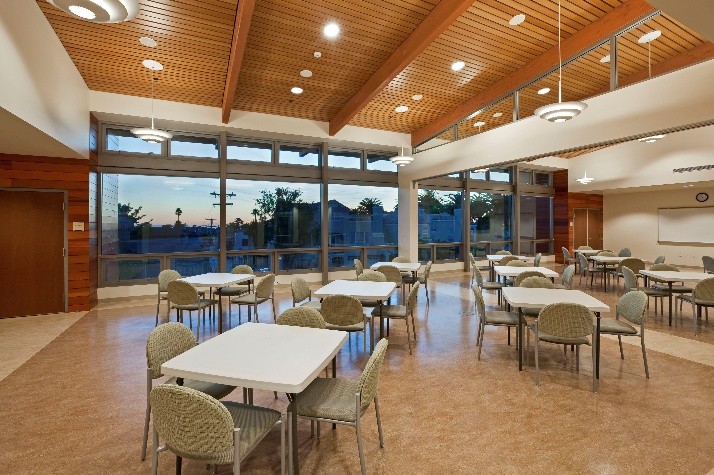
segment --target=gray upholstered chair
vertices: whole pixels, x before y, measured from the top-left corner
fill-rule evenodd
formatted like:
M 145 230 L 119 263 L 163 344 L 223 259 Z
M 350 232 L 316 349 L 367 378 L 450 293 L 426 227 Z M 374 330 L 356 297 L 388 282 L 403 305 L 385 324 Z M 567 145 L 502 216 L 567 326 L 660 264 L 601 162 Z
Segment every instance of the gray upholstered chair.
M 546 277 L 542 272 L 538 271 L 525 271 L 515 277 L 514 282 L 514 286 L 518 287 L 519 286 L 520 286 L 522 281 L 527 278 L 530 277 L 541 277 L 546 278 Z
M 541 311 L 538 318 L 534 324 L 528 326 L 535 335 L 535 343 L 536 384 L 538 387 L 540 382 L 539 365 L 539 342 L 543 341 L 557 344 L 570 345 L 576 345 L 576 371 L 579 371 L 579 351 L 581 345 L 591 345 L 588 336 L 593 335 L 595 331 L 592 312 L 586 307 L 578 304 L 568 303 L 556 303 L 545 306 Z M 597 391 L 597 383 L 596 372 L 593 370 L 593 393 Z M 596 357 L 596 347 L 592 344 L 593 369 Z M 530 331 L 527 338 L 527 348 L 529 348 L 530 340 Z
M 249 293 L 252 288 L 252 280 L 245 284 L 233 285 L 219 289 L 213 294 L 219 297 L 229 297 L 228 304 L 228 310 L 229 318 L 232 313 L 231 304 L 231 298 L 243 295 Z M 249 265 L 241 264 L 243 265 L 234 266 L 230 273 L 234 274 L 254 274 L 253 270 Z
M 510 346 L 510 328 L 519 326 L 519 313 L 503 311 L 486 311 L 481 288 L 476 285 L 472 285 L 472 289 L 475 299 L 475 312 L 478 318 L 478 326 L 477 340 L 478 350 L 477 359 L 480 360 L 485 328 L 486 325 L 495 326 L 503 326 L 508 328 L 508 343 Z M 520 348 L 518 340 L 516 346 Z M 515 334 L 518 336 L 518 332 Z
M 403 277 L 400 271 L 396 267 L 389 265 L 382 265 L 377 268 L 376 271 L 382 273 L 385 277 L 387 282 L 394 282 L 399 287 L 401 287 L 402 298 L 402 302 L 404 302 L 405 292 L 405 288 L 403 284 Z
M 363 306 L 357 298 L 345 295 L 331 295 L 323 299 L 320 312 L 325 322 L 327 330 L 337 330 L 349 332 L 363 332 L 363 351 L 367 355 L 367 336 L 366 332 L 367 328 Z
M 664 291 L 648 287 L 640 287 L 636 274 L 626 266 L 621 269 L 622 271 L 624 281 L 625 293 L 636 291 L 643 292 L 648 298 L 653 297 L 655 298 L 655 315 L 657 312 L 657 300 L 659 297 L 660 305 L 660 312 L 663 313 L 663 299 L 668 296 L 668 293 Z
M 180 280 L 174 280 L 168 283 L 167 288 L 168 299 L 171 304 L 171 308 L 177 309 L 179 317 L 179 321 L 183 322 L 183 311 L 189 311 L 189 325 L 192 329 L 192 311 L 197 311 L 200 317 L 200 311 L 203 310 L 203 314 L 205 319 L 205 309 L 217 304 L 219 300 L 201 298 L 198 291 L 191 283 Z
M 505 285 L 500 282 L 484 282 L 482 276 L 480 272 L 476 272 L 475 274 L 476 280 L 476 284 L 479 289 L 486 290 L 494 290 L 497 292 L 498 302 L 499 306 L 502 305 L 502 290 Z
M 361 273 L 358 278 L 358 281 L 388 282 L 384 274 L 380 272 L 368 269 Z M 375 300 L 360 299 L 360 303 L 361 303 L 363 307 L 373 308 L 379 306 L 379 302 Z
M 416 282 L 413 286 L 406 301 L 406 305 L 389 305 L 383 306 L 381 316 L 383 318 L 404 320 L 406 325 L 408 346 L 410 355 L 412 354 L 410 329 L 409 328 L 409 319 L 411 316 L 412 331 L 414 334 L 414 339 L 416 342 L 415 317 L 415 313 L 417 294 L 420 283 Z M 372 312 L 372 327 L 374 326 L 374 317 L 380 318 L 380 313 L 379 309 L 374 309 Z
M 356 275 L 359 279 L 359 277 L 364 271 L 364 268 L 362 262 L 358 259 L 354 259 L 354 265 L 356 273 Z
M 628 247 L 621 249 L 618 255 L 618 257 L 631 257 L 631 251 Z
M 150 394 L 152 390 L 154 380 L 162 377 L 161 366 L 169 360 L 195 347 L 197 343 L 191 330 L 182 323 L 171 322 L 157 326 L 149 335 L 146 346 L 147 374 L 146 411 L 141 456 L 141 460 L 145 460 L 149 428 L 149 424 L 151 411 Z M 231 393 L 235 387 L 203 382 L 189 379 L 184 379 L 184 386 L 201 391 L 217 399 L 221 399 Z M 162 384 L 176 384 L 176 378 L 171 378 Z
M 627 267 L 634 272 L 635 276 L 639 277 L 639 271 L 647 269 L 644 261 L 638 258 L 629 257 L 624 259 L 618 264 L 617 268 L 612 271 L 611 270 L 611 274 L 616 277 L 617 282 L 617 286 L 619 286 L 619 281 L 620 277 L 623 277 L 622 271 L 622 267 Z
M 281 325 L 326 329 L 326 323 L 320 312 L 313 308 L 301 306 L 303 307 L 291 307 L 280 314 L 277 319 L 276 324 Z
M 578 254 L 578 259 L 581 267 L 579 285 L 582 283 L 582 279 L 584 275 L 586 282 L 589 276 L 591 281 L 591 286 L 593 285 L 594 275 L 600 275 L 603 279 L 605 270 L 603 267 L 598 267 L 592 268 L 589 266 L 585 257 L 583 254 Z
M 155 326 L 158 325 L 160 309 L 161 300 L 167 300 L 167 314 L 170 313 L 170 303 L 168 299 L 168 283 L 172 281 L 180 279 L 181 275 L 177 271 L 168 269 L 160 272 L 158 276 L 158 296 L 157 305 Z
M 702 280 L 696 284 L 691 295 L 680 295 L 676 298 L 680 301 L 680 317 L 681 315 L 681 304 L 685 301 L 692 304 L 692 311 L 694 322 L 695 336 L 698 332 L 697 329 L 698 319 L 701 318 L 701 312 L 702 308 L 706 309 L 707 314 L 706 315 L 708 321 L 708 308 L 714 307 L 714 277 Z
M 291 288 L 293 303 L 293 307 L 306 300 L 308 301 L 299 305 L 302 307 L 306 307 L 313 308 L 319 311 L 321 305 L 319 301 L 312 301 L 312 292 L 307 282 L 303 279 L 299 277 L 294 277 L 291 281 Z
M 641 344 L 645 370 L 646 378 L 649 378 L 649 375 L 646 352 L 644 336 L 644 326 L 645 314 L 648 303 L 648 297 L 643 291 L 632 291 L 623 295 L 620 299 L 616 307 L 616 314 L 615 319 L 609 318 L 601 318 L 600 323 L 600 334 L 616 335 L 618 339 L 621 357 L 624 360 L 624 352 L 622 344 L 622 336 L 639 336 L 641 340 Z M 622 316 L 627 322 L 620 320 Z M 639 329 L 634 326 L 632 325 L 637 325 Z
M 534 258 L 534 267 L 539 267 L 542 258 L 542 254 L 541 253 L 537 253 Z
M 561 277 L 562 281 L 562 284 L 555 284 L 555 288 L 560 289 L 572 289 L 573 285 L 573 281 L 575 272 L 575 265 L 571 264 L 564 270 Z
M 575 257 L 571 257 L 567 248 L 563 247 L 562 246 L 562 250 L 564 259 L 564 263 L 566 266 L 572 264 L 576 264 L 577 262 L 577 258 Z
M 248 320 L 250 322 L 250 308 L 253 307 L 255 312 L 255 321 L 259 323 L 258 312 L 258 305 L 269 300 L 272 302 L 273 315 L 275 321 L 276 317 L 274 294 L 275 274 L 267 274 L 255 287 L 255 291 L 249 294 L 241 296 L 231 299 L 232 303 L 239 305 L 239 325 L 241 321 L 241 306 L 245 305 L 249 307 Z
M 671 289 L 673 294 L 690 294 L 694 291 L 692 287 L 686 286 L 683 284 L 673 284 Z M 679 272 L 679 270 L 676 266 L 668 264 L 653 264 L 649 270 L 656 271 L 666 271 Z M 653 282 L 651 286 L 653 289 L 665 291 L 669 292 L 669 283 L 661 281 L 655 278 L 650 277 L 649 280 Z
M 661 255 L 662 256 L 659 256 L 655 259 L 654 264 L 661 264 L 665 263 L 665 256 Z
M 347 425 L 355 427 L 362 475 L 367 474 L 361 432 L 361 425 L 360 421 L 373 401 L 375 408 L 380 444 L 380 448 L 384 446 L 377 392 L 380 373 L 388 345 L 387 339 L 382 339 L 375 347 L 358 382 L 341 378 L 317 378 L 297 397 L 297 416 L 318 422 L 317 423 L 319 437 L 320 422 Z M 297 442 L 292 440 L 290 445 Z
M 487 263 L 486 265 L 477 265 L 476 260 L 472 253 L 470 252 L 469 251 L 470 264 L 471 262 L 472 270 L 473 272 L 478 271 L 489 271 L 491 266 Z M 474 278 L 472 275 L 472 279 L 471 284 L 473 284 L 473 280 Z
M 500 250 L 496 252 L 495 255 L 511 255 L 511 252 L 510 252 L 506 250 Z
M 705 272 L 710 274 L 714 274 L 714 257 L 708 256 L 704 256 L 702 257 L 703 267 Z
M 427 303 L 429 303 L 428 280 L 430 272 L 432 265 L 432 261 L 428 261 L 425 267 L 424 272 L 422 276 L 418 276 L 416 281 L 412 275 L 403 278 L 403 282 L 407 284 L 412 285 L 416 282 L 418 282 L 424 285 Z
M 279 412 L 271 409 L 233 402 L 221 402 L 210 396 L 185 386 L 167 385 L 159 385 L 152 390 L 150 396 L 153 415 L 153 434 L 154 446 L 152 474 L 156 475 L 158 468 L 158 456 L 160 451 L 169 450 L 176 455 L 176 473 L 180 475 L 183 458 L 199 461 L 204 464 L 215 465 L 231 464 L 235 475 L 240 474 L 240 463 L 270 431 L 276 428 L 280 431 L 281 441 L 281 474 L 285 475 L 285 428 L 283 415 Z M 159 447 L 159 437 L 164 441 L 165 445 Z

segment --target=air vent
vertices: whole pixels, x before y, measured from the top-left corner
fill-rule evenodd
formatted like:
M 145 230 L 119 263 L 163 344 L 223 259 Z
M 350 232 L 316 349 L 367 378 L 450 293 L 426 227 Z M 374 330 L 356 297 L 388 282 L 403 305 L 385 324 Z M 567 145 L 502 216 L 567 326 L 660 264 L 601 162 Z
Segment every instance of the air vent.
M 687 172 L 700 171 L 714 169 L 714 165 L 701 165 L 703 166 L 698 166 L 681 168 L 673 169 L 674 174 L 675 173 L 682 173 Z

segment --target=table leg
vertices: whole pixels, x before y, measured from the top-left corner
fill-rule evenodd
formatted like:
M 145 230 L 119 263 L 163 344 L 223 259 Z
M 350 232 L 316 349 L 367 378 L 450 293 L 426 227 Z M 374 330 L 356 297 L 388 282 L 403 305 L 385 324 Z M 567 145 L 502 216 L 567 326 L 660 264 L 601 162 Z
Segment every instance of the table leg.
M 494 263 L 493 261 L 489 261 L 489 267 L 490 265 L 489 274 L 490 281 L 494 282 L 495 276 Z
M 218 310 L 217 308 L 218 313 L 217 317 L 218 321 L 218 326 L 219 334 L 222 333 L 223 329 L 223 323 L 222 302 L 222 297 L 219 291 L 218 300 Z M 222 290 L 222 287 L 217 290 Z
M 595 312 L 596 318 L 596 339 L 595 337 L 596 343 L 596 355 L 595 368 L 594 370 L 596 374 L 596 378 L 599 379 L 600 354 L 600 323 L 601 325 L 600 316 L 600 312 Z
M 184 378 L 180 377 L 179 376 L 176 380 L 176 384 L 179 386 L 183 386 L 184 384 Z
M 288 455 L 292 457 L 293 475 L 299 475 L 298 447 L 297 434 L 297 394 L 291 394 L 291 401 L 290 405 L 291 417 L 291 424 L 292 454 Z
M 518 350 L 519 358 L 519 371 L 522 371 L 523 355 L 523 347 L 524 349 L 523 340 L 523 318 L 522 307 L 519 307 L 518 310 L 519 321 L 518 328 L 518 336 L 519 346 Z
M 669 326 L 672 326 L 672 314 L 673 298 L 672 300 L 673 294 L 673 282 L 669 281 L 671 282 L 668 282 L 668 289 L 669 297 L 668 295 L 669 301 Z
M 379 339 L 385 338 L 384 337 L 384 321 L 382 316 L 383 314 L 383 303 L 380 299 L 380 301 L 378 301 L 380 313 L 379 315 L 380 319 L 380 328 Z

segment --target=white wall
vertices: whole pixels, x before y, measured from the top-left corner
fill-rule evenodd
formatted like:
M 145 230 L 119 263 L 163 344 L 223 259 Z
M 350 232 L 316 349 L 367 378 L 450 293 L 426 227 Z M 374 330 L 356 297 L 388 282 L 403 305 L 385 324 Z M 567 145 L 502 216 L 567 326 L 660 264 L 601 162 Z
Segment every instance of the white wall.
M 78 157 L 88 158 L 89 134 L 89 90 L 46 18 L 34 0 L 1 0 L 0 8 L 0 107 L 72 149 Z
M 657 240 L 658 236 L 658 208 L 714 206 L 714 186 L 702 187 L 695 187 L 673 190 L 664 189 L 642 192 L 608 194 L 604 195 L 604 247 L 618 251 L 624 247 L 630 247 L 633 256 L 652 261 L 659 255 L 664 255 L 668 264 L 702 267 L 702 255 L 714 255 L 714 246 L 710 245 L 697 246 L 693 245 L 659 244 Z M 699 204 L 695 198 L 696 194 L 702 191 L 707 192 L 711 198 L 707 203 Z

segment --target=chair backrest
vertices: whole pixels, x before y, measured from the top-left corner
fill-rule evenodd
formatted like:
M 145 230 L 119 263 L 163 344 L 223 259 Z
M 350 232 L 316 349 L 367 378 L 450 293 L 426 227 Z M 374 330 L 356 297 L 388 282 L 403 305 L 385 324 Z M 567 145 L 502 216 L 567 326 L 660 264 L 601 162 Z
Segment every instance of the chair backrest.
M 586 270 L 589 268 L 586 257 L 583 254 L 579 253 L 578 252 L 577 256 L 579 263 L 581 267 L 581 270 Z
M 373 270 L 369 269 L 366 270 L 358 276 L 358 280 L 361 281 L 388 282 L 384 274 L 380 272 Z
M 250 266 L 245 264 L 241 264 L 241 265 L 234 266 L 232 270 L 231 269 L 231 273 L 236 274 L 254 274 L 253 270 Z
M 411 262 L 409 258 L 407 258 L 409 257 L 399 256 L 392 259 L 392 262 L 399 263 L 409 263 Z
M 233 458 L 234 444 L 234 422 L 227 408 L 216 399 L 197 390 L 183 386 L 162 384 L 155 387 L 149 394 L 154 426 L 169 448 L 189 458 L 208 459 L 219 454 L 228 454 L 231 462 Z
M 547 305 L 540 311 L 538 319 L 538 325 L 539 331 L 558 337 L 567 338 L 580 338 L 593 334 L 593 315 L 588 308 L 580 304 L 566 303 L 556 303 Z
M 161 365 L 173 358 L 196 346 L 197 344 L 192 331 L 186 325 L 176 322 L 169 322 L 158 326 L 152 330 L 147 340 L 146 349 L 147 367 L 151 370 L 152 378 L 155 379 L 162 377 Z
M 694 296 L 697 301 L 702 300 L 710 301 L 714 301 L 714 277 L 703 280 L 697 283 L 694 289 Z
M 573 284 L 573 280 L 575 272 L 575 265 L 571 264 L 564 271 L 562 275 L 562 280 L 563 284 L 564 284 L 570 288 L 572 288 Z
M 703 256 L 702 259 L 704 270 L 705 272 L 710 273 L 714 273 L 714 257 L 708 256 Z
M 159 292 L 167 292 L 168 283 L 172 281 L 180 279 L 181 277 L 180 273 L 174 270 L 167 269 L 160 272 L 158 276 L 158 280 Z
M 659 256 L 655 259 L 654 264 L 661 264 L 665 262 L 665 256 L 661 255 L 662 256 Z
M 309 286 L 307 282 L 303 279 L 299 277 L 294 277 L 291 281 L 291 289 L 293 300 L 293 304 L 296 304 L 305 300 L 309 298 L 311 294 Z
M 515 277 L 514 286 L 518 287 L 524 279 L 528 278 L 529 277 L 545 277 L 545 276 L 542 272 L 538 271 L 525 271 Z
M 627 293 L 633 289 L 638 289 L 638 281 L 636 276 L 632 270 L 628 267 L 625 266 L 621 268 L 622 275 L 623 274 L 625 290 Z
M 326 329 L 326 323 L 319 311 L 314 308 L 304 307 L 292 307 L 283 312 L 277 319 L 276 324 L 281 325 L 316 328 L 321 329 Z
M 416 307 L 416 303 L 420 282 L 417 281 L 412 287 L 408 295 L 407 302 L 407 313 L 411 313 Z
M 268 274 L 256 285 L 255 289 L 255 293 L 257 298 L 268 298 L 272 296 L 274 288 L 275 278 L 275 274 Z
M 393 282 L 401 285 L 402 281 L 402 276 L 400 271 L 396 267 L 389 265 L 382 265 L 384 266 L 379 266 L 376 270 L 384 275 L 388 282 Z
M 562 247 L 562 250 L 564 259 L 564 263 L 568 263 L 570 259 L 570 255 L 568 249 L 564 247 Z
M 656 271 L 670 271 L 679 272 L 679 270 L 676 266 L 669 264 L 659 263 L 661 264 L 653 264 L 649 269 L 649 270 Z
M 631 250 L 628 248 L 624 248 L 619 252 L 618 256 L 621 257 L 631 257 Z
M 592 247 L 585 245 L 583 245 L 578 247 L 578 250 L 593 250 Z
M 598 251 L 597 256 L 610 257 L 617 257 L 617 256 L 614 252 L 607 250 L 603 250 L 599 252 Z
M 178 305 L 186 305 L 197 304 L 199 300 L 198 291 L 191 283 L 179 280 L 175 280 L 168 283 L 167 287 L 168 299 L 171 303 Z
M 485 303 L 483 299 L 482 289 L 474 283 L 472 286 L 472 291 L 474 295 L 475 299 L 476 314 L 482 318 L 484 317 L 485 313 Z
M 425 280 L 428 279 L 432 265 L 432 261 L 428 261 L 425 267 L 424 274 L 424 278 Z M 478 268 L 477 271 L 478 273 Z
M 382 339 L 375 347 L 366 365 L 360 378 L 358 387 L 361 397 L 361 412 L 364 413 L 376 396 L 379 379 L 383 362 L 388 346 L 388 339 Z M 356 416 L 359 417 L 358 413 Z
M 618 270 L 621 270 L 622 267 L 627 267 L 634 272 L 637 273 L 642 270 L 645 270 L 646 266 L 643 260 L 636 258 L 624 258 L 618 265 Z
M 507 255 L 507 256 L 502 258 L 498 261 L 497 265 L 503 266 L 508 264 L 509 262 L 519 260 L 517 257 L 511 255 Z
M 323 299 L 320 308 L 320 312 L 326 323 L 334 325 L 346 326 L 364 322 L 365 317 L 363 307 L 359 300 L 353 297 L 345 295 L 331 295 Z
M 478 269 L 477 268 L 474 272 L 475 279 L 476 283 L 475 285 L 477 285 L 479 289 L 480 288 L 483 286 L 483 277 Z
M 517 259 L 513 260 L 512 260 L 506 264 L 506 266 L 513 267 L 531 267 L 530 264 L 524 261 Z
M 363 265 L 359 259 L 354 259 L 354 266 L 358 277 L 363 273 L 364 269 Z
M 527 277 L 520 282 L 520 287 L 531 288 L 547 288 L 551 289 L 555 288 L 555 284 L 547 277 L 535 276 Z
M 506 250 L 500 250 L 496 252 L 496 255 L 511 255 L 511 252 L 510 252 Z
M 641 324 L 644 319 L 648 301 L 647 295 L 641 291 L 633 291 L 624 294 L 620 299 L 616 307 L 616 313 L 618 314 L 630 322 L 636 324 Z
M 542 255 L 541 253 L 537 253 L 534 258 L 534 267 L 539 267 L 540 262 L 542 257 Z

